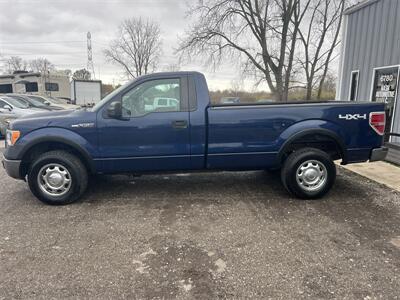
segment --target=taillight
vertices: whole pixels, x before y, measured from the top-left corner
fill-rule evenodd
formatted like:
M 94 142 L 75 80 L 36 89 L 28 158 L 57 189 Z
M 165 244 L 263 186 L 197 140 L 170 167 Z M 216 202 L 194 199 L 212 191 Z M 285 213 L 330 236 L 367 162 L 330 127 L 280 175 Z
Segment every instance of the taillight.
M 385 112 L 371 112 L 370 115 L 369 119 L 369 123 L 372 128 L 376 132 L 380 135 L 384 135 L 385 132 L 386 116 Z

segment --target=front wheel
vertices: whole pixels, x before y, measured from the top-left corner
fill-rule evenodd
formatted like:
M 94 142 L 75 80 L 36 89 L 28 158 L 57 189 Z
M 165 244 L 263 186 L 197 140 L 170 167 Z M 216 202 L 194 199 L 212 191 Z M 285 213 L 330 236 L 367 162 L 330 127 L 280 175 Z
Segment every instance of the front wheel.
M 78 200 L 86 190 L 88 181 L 88 174 L 86 169 L 81 160 L 72 154 L 65 151 L 51 151 L 41 155 L 34 160 L 28 172 L 28 180 L 29 186 L 33 194 L 41 201 L 47 204 L 54 205 L 63 205 L 72 203 Z
M 330 191 L 336 179 L 336 168 L 334 163 L 331 158 L 327 153 L 315 148 L 305 148 L 294 152 L 287 157 L 281 172 L 282 183 L 289 192 L 300 199 L 317 199 L 322 197 Z

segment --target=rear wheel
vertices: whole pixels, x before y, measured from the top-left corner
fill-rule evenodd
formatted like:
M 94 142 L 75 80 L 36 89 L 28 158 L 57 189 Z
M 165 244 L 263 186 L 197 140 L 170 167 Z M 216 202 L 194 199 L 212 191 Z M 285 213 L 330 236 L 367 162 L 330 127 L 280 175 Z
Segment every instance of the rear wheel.
M 81 160 L 72 154 L 65 151 L 51 151 L 41 155 L 34 160 L 28 172 L 28 180 L 29 186 L 33 194 L 42 202 L 53 205 L 63 205 L 72 203 L 78 200 L 86 190 L 88 181 L 88 176 L 87 171 Z
M 336 168 L 334 163 L 331 158 L 327 153 L 315 148 L 305 148 L 300 150 L 296 151 L 289 155 L 284 164 L 281 174 L 282 183 L 289 192 L 300 199 L 317 199 L 322 197 L 330 191 L 336 179 Z

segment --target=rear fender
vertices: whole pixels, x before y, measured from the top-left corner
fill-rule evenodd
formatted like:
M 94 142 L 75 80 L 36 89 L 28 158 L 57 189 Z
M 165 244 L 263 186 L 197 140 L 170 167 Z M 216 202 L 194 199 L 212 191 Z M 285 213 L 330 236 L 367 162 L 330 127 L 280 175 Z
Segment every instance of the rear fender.
M 279 152 L 279 160 L 281 161 L 285 152 L 295 140 L 301 139 L 302 137 L 315 134 L 327 136 L 331 138 L 336 142 L 340 149 L 343 161 L 343 163 L 347 163 L 347 154 L 345 140 L 346 140 L 346 136 L 342 128 L 336 124 L 332 122 L 321 120 L 308 120 L 306 121 L 300 122 L 293 125 L 286 129 L 280 136 L 278 140 Z

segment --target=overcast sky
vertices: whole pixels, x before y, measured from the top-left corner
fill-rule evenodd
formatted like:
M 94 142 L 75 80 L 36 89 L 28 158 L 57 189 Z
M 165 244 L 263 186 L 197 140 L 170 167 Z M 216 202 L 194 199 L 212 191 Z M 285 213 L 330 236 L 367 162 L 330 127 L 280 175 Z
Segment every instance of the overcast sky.
M 124 81 L 121 68 L 106 62 L 102 51 L 116 35 L 119 23 L 126 18 L 143 16 L 159 23 L 162 31 L 163 49 L 159 70 L 164 70 L 170 65 L 177 62 L 173 49 L 177 46 L 178 36 L 183 34 L 192 21 L 184 16 L 187 9 L 187 0 L 25 0 L 0 0 L 0 54 L 6 57 L 13 56 L 20 56 L 27 60 L 39 57 L 46 57 L 60 69 L 69 69 L 74 70 L 86 67 L 87 60 L 86 39 L 86 34 L 89 30 L 92 35 L 93 57 L 96 75 L 96 79 L 100 79 L 106 83 L 118 83 Z M 189 65 L 180 67 L 184 70 L 195 70 L 205 72 L 211 88 L 224 88 L 229 87 L 241 77 L 236 67 L 231 64 L 227 63 L 214 72 L 207 69 L 201 61 L 195 61 Z M 252 86 L 248 81 L 244 86 L 250 90 Z

